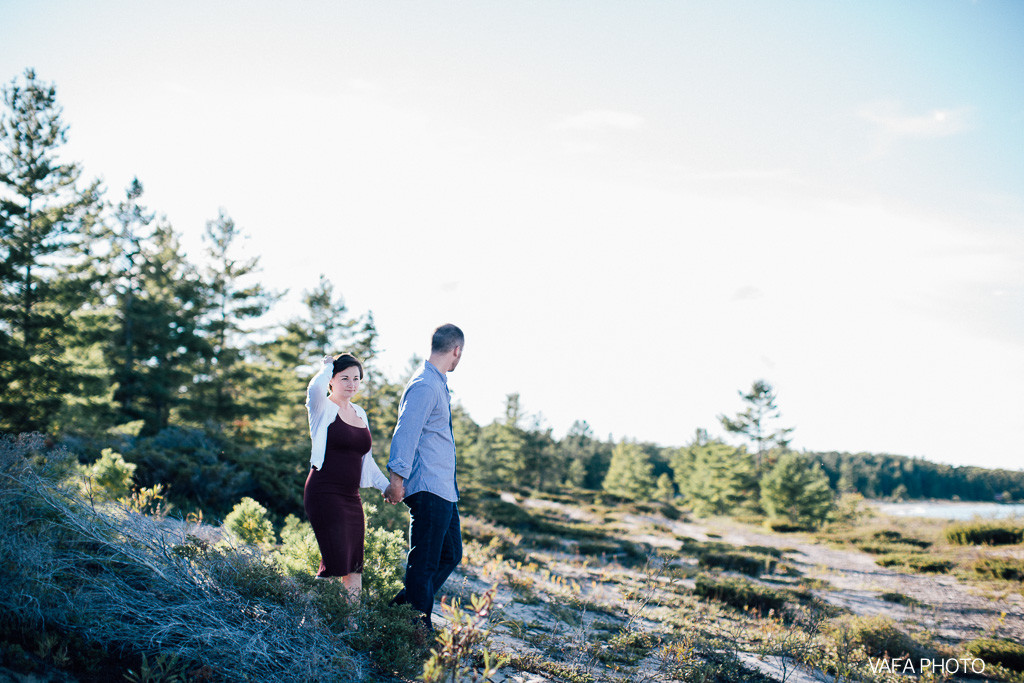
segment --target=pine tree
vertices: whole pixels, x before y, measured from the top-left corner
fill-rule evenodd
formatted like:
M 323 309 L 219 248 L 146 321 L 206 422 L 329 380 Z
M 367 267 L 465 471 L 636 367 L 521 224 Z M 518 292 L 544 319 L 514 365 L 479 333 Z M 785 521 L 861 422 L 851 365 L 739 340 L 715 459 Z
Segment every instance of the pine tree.
M 507 423 L 496 421 L 481 428 L 476 440 L 466 453 L 463 462 L 468 480 L 486 486 L 501 488 L 519 485 L 524 469 L 523 454 L 524 442 L 519 431 L 510 427 Z
M 773 386 L 765 380 L 756 380 L 748 393 L 738 392 L 748 406 L 733 419 L 721 414 L 718 418 L 726 431 L 746 437 L 755 448 L 756 466 L 759 473 L 765 468 L 764 457 L 767 451 L 773 447 L 784 448 L 790 443 L 790 434 L 794 428 L 783 428 L 770 432 L 769 422 L 779 419 L 781 413 L 776 404 L 776 397 Z
M 670 476 L 666 473 L 662 473 L 657 479 L 655 487 L 654 498 L 661 502 L 670 503 L 675 496 L 675 490 Z
M 569 429 L 566 434 L 556 445 L 557 461 L 561 463 L 564 470 L 567 483 L 577 487 L 600 488 L 605 472 L 600 461 L 599 452 L 604 445 L 595 439 L 593 431 L 585 420 L 576 420 Z
M 135 415 L 144 421 L 142 434 L 153 434 L 168 426 L 174 412 L 184 406 L 197 363 L 210 352 L 207 340 L 200 336 L 199 325 L 205 302 L 205 291 L 195 267 L 185 259 L 176 233 L 170 225 L 161 221 L 156 226 L 140 253 L 142 264 L 135 298 L 130 313 L 132 322 L 133 364 L 132 371 L 140 388 L 134 395 L 136 403 Z M 115 340 L 121 335 L 115 330 Z
M 108 258 L 107 286 L 109 290 L 113 308 L 113 333 L 108 348 L 115 386 L 113 396 L 122 420 L 134 420 L 142 418 L 143 412 L 140 399 L 145 390 L 145 381 L 140 366 L 140 356 L 145 353 L 139 346 L 139 340 L 147 331 L 134 329 L 140 322 L 137 315 L 140 304 L 141 275 L 144 264 L 143 244 L 152 236 L 151 224 L 156 217 L 139 202 L 144 192 L 142 185 L 136 177 L 126 190 L 125 198 L 117 207 L 115 213 L 116 225 L 107 233 L 111 248 Z
M 708 441 L 703 443 L 696 443 L 684 452 L 676 453 L 672 463 L 675 481 L 686 501 L 698 515 L 728 514 L 745 502 L 756 502 L 755 495 L 756 479 L 750 458 L 743 449 L 738 449 L 718 441 Z
M 638 444 L 624 440 L 615 446 L 613 451 L 610 465 L 602 486 L 603 490 L 613 495 L 632 500 L 649 499 L 653 491 L 653 467 L 647 454 Z
M 761 481 L 761 502 L 771 521 L 782 521 L 795 526 L 812 528 L 820 526 L 833 506 L 834 496 L 829 486 L 827 477 L 818 464 L 792 451 L 782 455 L 774 467 Z
M 21 84 L 15 78 L 3 91 L 5 110 L 0 116 L 0 307 L 0 384 L 6 387 L 0 400 L 0 429 L 11 431 L 43 430 L 48 427 L 66 392 L 72 392 L 78 379 L 76 365 L 66 352 L 73 335 L 72 315 L 87 295 L 84 286 L 74 278 L 70 262 L 77 247 L 92 235 L 92 223 L 98 200 L 98 183 L 79 190 L 80 166 L 59 161 L 58 155 L 68 136 L 54 86 L 38 80 L 34 71 L 28 69 Z
M 267 312 L 280 295 L 268 290 L 252 278 L 258 271 L 259 258 L 240 259 L 237 255 L 243 234 L 230 217 L 221 209 L 217 219 L 207 222 L 204 240 L 207 245 L 208 264 L 202 273 L 207 307 L 204 313 L 201 329 L 209 348 L 192 391 L 188 413 L 193 420 L 233 427 L 236 434 L 242 434 L 250 416 L 259 416 L 267 407 L 258 404 L 248 392 L 254 388 L 252 380 L 257 369 L 247 362 L 254 359 L 252 343 L 246 338 L 255 331 L 253 323 Z

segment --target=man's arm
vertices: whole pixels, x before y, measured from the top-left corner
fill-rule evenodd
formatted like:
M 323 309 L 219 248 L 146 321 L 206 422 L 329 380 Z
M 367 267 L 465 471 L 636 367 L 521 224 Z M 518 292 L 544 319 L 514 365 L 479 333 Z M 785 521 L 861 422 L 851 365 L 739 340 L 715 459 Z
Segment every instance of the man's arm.
M 411 472 L 419 440 L 424 426 L 436 399 L 434 391 L 426 382 L 418 381 L 409 386 L 406 391 L 400 406 L 398 419 L 391 443 L 389 459 L 387 467 L 390 474 L 392 494 L 401 494 L 398 500 L 404 497 L 404 480 L 408 478 Z

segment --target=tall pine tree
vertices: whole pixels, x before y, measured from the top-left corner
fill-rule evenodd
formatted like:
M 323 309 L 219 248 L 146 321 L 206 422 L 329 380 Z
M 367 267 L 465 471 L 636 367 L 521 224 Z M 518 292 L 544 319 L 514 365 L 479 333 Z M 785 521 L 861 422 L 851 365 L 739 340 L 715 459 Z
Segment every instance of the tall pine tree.
M 77 164 L 60 162 L 59 153 L 68 136 L 54 86 L 38 80 L 34 71 L 28 69 L 21 83 L 16 79 L 2 90 L 5 109 L 0 115 L 0 263 L 0 385 L 6 387 L 0 399 L 0 429 L 8 431 L 46 430 L 63 400 L 63 393 L 73 391 L 79 375 L 66 349 L 72 339 L 72 314 L 87 296 L 81 282 L 74 279 L 71 261 L 76 248 L 92 234 L 91 226 L 100 191 L 96 182 L 80 190 L 81 170 Z
M 190 395 L 189 417 L 195 421 L 233 429 L 236 434 L 243 434 L 249 421 L 260 416 L 267 407 L 254 403 L 254 369 L 252 361 L 256 360 L 251 335 L 257 331 L 255 323 L 279 297 L 253 278 L 259 270 L 259 257 L 241 258 L 239 254 L 243 233 L 222 209 L 217 218 L 207 223 L 204 238 L 207 249 L 207 265 L 203 272 L 206 305 L 201 328 L 208 345 L 208 352 L 201 366 Z

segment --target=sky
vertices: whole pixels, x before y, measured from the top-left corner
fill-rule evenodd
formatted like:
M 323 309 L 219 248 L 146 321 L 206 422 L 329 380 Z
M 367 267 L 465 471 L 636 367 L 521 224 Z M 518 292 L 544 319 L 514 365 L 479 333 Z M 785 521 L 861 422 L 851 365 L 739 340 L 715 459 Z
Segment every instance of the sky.
M 413 354 L 426 355 L 433 328 L 452 321 L 466 332 L 465 358 L 449 380 L 454 396 L 480 425 L 502 416 L 507 395 L 518 391 L 522 408 L 560 437 L 575 420 L 586 420 L 597 436 L 684 446 L 699 427 L 722 436 L 718 416 L 743 409 L 739 393 L 760 378 L 771 382 L 795 449 L 903 454 L 951 464 L 1024 469 L 1024 4 L 1014 0 L 625 2 L 273 2 L 0 1 L 0 80 L 8 83 L 30 67 L 56 87 L 70 131 L 64 151 L 117 202 L 134 176 L 146 186 L 145 203 L 172 222 L 193 260 L 201 260 L 203 226 L 223 208 L 247 234 L 245 252 L 259 257 L 264 284 L 288 292 L 272 314 L 281 320 L 301 313 L 301 296 L 324 273 L 355 315 L 373 311 L 383 349 L 381 372 L 398 379 Z

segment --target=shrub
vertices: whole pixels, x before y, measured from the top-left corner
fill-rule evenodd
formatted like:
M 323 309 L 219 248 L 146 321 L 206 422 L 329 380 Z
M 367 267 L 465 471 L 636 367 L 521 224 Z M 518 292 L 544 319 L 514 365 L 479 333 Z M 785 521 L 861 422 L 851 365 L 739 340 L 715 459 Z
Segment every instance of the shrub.
M 973 567 L 974 571 L 982 577 L 1009 580 L 1024 581 L 1024 560 L 1013 558 L 987 557 L 978 560 Z
M 909 607 L 923 607 L 924 603 L 911 596 L 896 592 L 883 592 L 878 596 L 884 601 Z
M 903 567 L 921 573 L 947 573 L 953 566 L 952 561 L 934 558 L 921 554 L 893 553 L 895 554 L 883 555 L 875 560 L 876 564 L 885 567 Z
M 884 554 L 909 553 L 920 553 L 924 551 L 916 545 L 901 543 L 870 541 L 855 541 L 854 546 L 858 549 L 864 552 L 881 555 Z
M 929 651 L 898 628 L 891 619 L 880 616 L 846 616 L 835 620 L 827 626 L 826 631 L 838 640 L 860 646 L 871 657 L 906 657 L 916 658 L 929 655 Z
M 703 568 L 710 568 L 715 567 L 727 570 L 735 571 L 755 577 L 763 573 L 771 573 L 774 569 L 777 561 L 773 558 L 763 555 L 745 552 L 707 552 L 700 555 L 699 560 L 699 566 Z
M 359 651 L 366 652 L 377 667 L 385 672 L 408 678 L 416 672 L 422 670 L 424 660 L 428 657 L 433 641 L 424 630 L 417 628 L 417 618 L 421 615 L 408 605 L 392 605 L 388 602 L 371 599 L 364 607 L 362 614 L 362 625 L 359 631 L 352 635 L 352 646 Z M 330 680 L 318 676 L 313 680 Z
M 373 595 L 389 600 L 398 593 L 403 584 L 407 545 L 404 534 L 398 531 L 390 531 L 383 529 L 370 529 L 366 536 L 364 554 L 363 589 Z
M 281 543 L 279 550 L 274 554 L 274 558 L 282 569 L 292 576 L 301 575 L 312 576 L 318 572 L 321 559 L 320 551 L 311 526 L 306 522 L 301 521 L 296 515 L 291 514 L 286 517 L 284 525 L 280 533 Z
M 778 520 L 766 520 L 765 524 L 773 531 L 780 533 L 787 533 L 809 531 L 813 530 L 813 526 L 802 524 L 794 524 L 786 521 Z
M 884 529 L 872 533 L 872 539 L 876 541 L 907 545 L 925 549 L 931 547 L 932 542 L 910 537 L 904 536 L 901 532 L 889 529 Z
M 1009 545 L 1021 543 L 1024 539 L 1024 527 L 1006 522 L 983 521 L 981 522 L 957 523 L 946 528 L 945 537 L 949 543 L 957 545 Z
M 696 578 L 695 592 L 699 597 L 713 599 L 740 609 L 752 609 L 762 614 L 774 609 L 776 613 L 781 612 L 787 601 L 788 595 L 781 591 L 754 583 L 744 579 L 730 578 L 718 580 L 705 575 L 701 575 Z
M 263 544 L 272 544 L 275 540 L 273 525 L 267 516 L 267 509 L 252 498 L 246 497 L 236 504 L 224 521 L 224 527 L 243 543 L 256 545 Z
M 1024 644 L 1003 639 L 983 638 L 966 643 L 966 654 L 981 659 L 988 664 L 995 664 L 1014 671 L 1024 672 Z
M 133 477 L 137 466 L 126 462 L 122 456 L 109 448 L 104 448 L 101 457 L 91 465 L 81 467 L 81 472 L 85 482 L 87 496 L 100 500 L 112 501 L 127 497 L 131 491 Z

